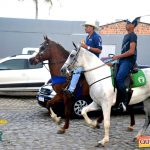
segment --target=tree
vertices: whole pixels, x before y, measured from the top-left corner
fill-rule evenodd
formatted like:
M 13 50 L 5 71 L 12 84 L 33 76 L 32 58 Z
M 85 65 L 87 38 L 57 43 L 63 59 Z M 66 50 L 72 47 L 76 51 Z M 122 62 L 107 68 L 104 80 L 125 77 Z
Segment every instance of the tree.
M 35 18 L 38 19 L 38 11 L 39 13 L 38 7 L 39 9 L 38 4 L 38 0 L 33 0 L 35 4 L 36 13 L 35 11 L 36 15 L 35 13 Z M 50 4 L 51 7 L 53 5 L 52 0 L 43 0 L 46 2 Z M 23 1 L 25 0 L 22 0 Z M 19 1 L 20 1 L 20 0 L 19 0 Z

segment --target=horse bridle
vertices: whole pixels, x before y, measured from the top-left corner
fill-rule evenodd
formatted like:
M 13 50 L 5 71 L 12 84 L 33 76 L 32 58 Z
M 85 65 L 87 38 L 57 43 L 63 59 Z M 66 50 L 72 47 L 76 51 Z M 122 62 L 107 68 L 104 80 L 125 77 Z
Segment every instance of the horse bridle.
M 68 68 L 68 71 L 71 66 L 75 66 L 74 65 L 77 61 L 77 59 L 79 52 L 81 48 L 81 45 L 78 49 L 77 46 L 75 49 L 77 52 L 75 55 L 71 56 L 73 54 L 70 54 L 70 57 L 74 57 L 71 63 L 70 64 L 64 63 L 67 64 L 67 70 Z M 75 68 L 73 67 L 72 67 L 73 69 Z
M 43 58 L 43 54 L 45 50 L 46 50 L 49 45 L 50 47 L 50 45 L 46 40 L 46 46 L 44 41 L 41 45 L 42 45 L 40 48 L 39 57 L 40 61 L 41 61 L 45 60 Z M 56 62 L 51 60 L 49 63 L 49 65 L 57 65 L 61 64 L 65 62 L 65 60 L 60 60 L 62 61 Z

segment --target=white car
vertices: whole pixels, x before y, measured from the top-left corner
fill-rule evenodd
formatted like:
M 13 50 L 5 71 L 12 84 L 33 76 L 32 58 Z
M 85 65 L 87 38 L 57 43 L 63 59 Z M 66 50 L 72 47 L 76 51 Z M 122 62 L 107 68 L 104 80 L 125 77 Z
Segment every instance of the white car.
M 0 95 L 13 95 L 18 96 L 25 95 L 32 96 L 36 95 L 39 90 L 39 88 L 47 82 L 51 77 L 48 67 L 48 65 L 44 63 L 40 63 L 36 65 L 31 65 L 29 61 L 29 58 L 33 57 L 33 55 L 24 55 L 20 54 L 22 55 L 16 55 L 9 57 L 5 57 L 7 58 L 0 59 Z
M 23 48 L 22 50 L 22 54 L 27 54 L 31 55 L 35 53 L 35 54 L 39 52 L 39 48 L 25 47 L 27 48 Z

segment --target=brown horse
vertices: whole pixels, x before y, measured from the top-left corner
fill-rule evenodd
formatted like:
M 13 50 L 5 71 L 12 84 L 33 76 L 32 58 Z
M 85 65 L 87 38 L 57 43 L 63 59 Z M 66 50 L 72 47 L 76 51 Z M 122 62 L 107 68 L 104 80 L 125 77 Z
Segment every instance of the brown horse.
M 72 101 L 73 97 L 72 96 L 68 94 L 64 94 L 62 90 L 67 86 L 69 82 L 66 77 L 62 76 L 61 75 L 60 69 L 66 60 L 69 55 L 69 52 L 64 49 L 61 45 L 53 41 L 52 41 L 46 37 L 44 37 L 44 41 L 45 40 L 41 45 L 39 53 L 34 57 L 33 56 L 30 60 L 31 64 L 36 64 L 45 60 L 48 60 L 49 64 L 49 68 L 51 76 L 52 82 L 52 86 L 56 94 L 53 99 L 48 101 L 47 103 L 47 107 L 52 118 L 55 122 L 59 122 L 60 121 L 59 119 L 61 118 L 57 118 L 56 113 L 55 115 L 51 108 L 51 107 L 56 104 L 63 100 L 64 101 L 65 111 L 64 109 L 65 115 L 65 123 L 63 127 L 59 129 L 57 133 L 65 133 L 65 130 L 69 128 L 69 121 L 71 113 L 71 109 Z M 81 83 L 84 88 L 83 89 L 81 94 L 84 96 L 88 95 L 89 88 L 86 82 L 86 80 L 82 80 Z
M 49 67 L 52 80 L 52 86 L 56 93 L 56 95 L 53 99 L 48 101 L 47 103 L 47 107 L 52 118 L 55 122 L 59 123 L 60 119 L 60 118 L 56 116 L 56 114 L 52 111 L 51 107 L 56 104 L 63 100 L 64 101 L 65 111 L 65 122 L 64 126 L 59 129 L 57 133 L 65 133 L 65 130 L 69 128 L 69 121 L 71 113 L 71 109 L 72 99 L 71 95 L 67 94 L 64 94 L 62 90 L 68 85 L 69 81 L 63 76 L 61 74 L 60 70 L 64 63 L 68 57 L 69 56 L 69 52 L 64 49 L 61 45 L 51 40 L 46 37 L 44 37 L 44 41 L 41 45 L 39 53 L 34 57 L 31 58 L 30 61 L 32 64 L 36 64 L 45 60 L 48 60 L 49 64 Z M 85 79 L 79 82 L 82 82 L 82 97 L 88 97 L 89 95 L 89 88 L 87 83 Z M 132 129 L 135 123 L 134 118 L 134 114 L 131 108 L 130 115 L 130 120 L 131 118 L 130 124 L 130 128 Z M 103 116 L 100 116 L 97 120 L 97 126 L 95 127 L 98 127 L 98 123 L 101 123 L 103 119 Z

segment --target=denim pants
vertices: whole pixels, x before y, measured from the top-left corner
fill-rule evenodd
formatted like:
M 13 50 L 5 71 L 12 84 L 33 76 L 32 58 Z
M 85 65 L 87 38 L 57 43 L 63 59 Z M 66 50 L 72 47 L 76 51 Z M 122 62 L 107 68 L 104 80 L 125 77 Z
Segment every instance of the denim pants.
M 69 88 L 67 89 L 71 92 L 74 92 L 75 89 L 79 79 L 82 71 L 83 71 L 83 67 L 78 67 L 74 69 L 72 77 Z
M 123 61 L 119 62 L 118 70 L 116 78 L 117 90 L 121 92 L 121 93 L 125 93 L 126 92 L 125 81 L 126 78 L 130 72 L 130 70 L 132 70 L 134 65 L 129 61 Z

